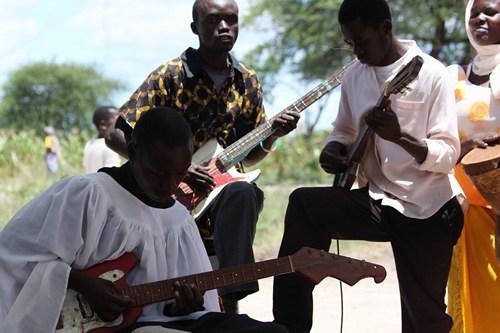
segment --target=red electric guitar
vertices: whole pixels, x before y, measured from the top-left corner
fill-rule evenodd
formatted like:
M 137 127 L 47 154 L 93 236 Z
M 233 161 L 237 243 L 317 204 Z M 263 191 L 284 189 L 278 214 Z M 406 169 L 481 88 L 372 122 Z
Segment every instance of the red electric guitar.
M 334 277 L 351 286 L 363 278 L 372 277 L 376 283 L 382 282 L 386 276 L 386 271 L 383 266 L 307 247 L 303 247 L 293 255 L 251 264 L 247 264 L 232 268 L 228 268 L 161 281 L 133 286 L 126 286 L 126 275 L 135 265 L 137 261 L 135 256 L 128 253 L 117 259 L 99 264 L 85 271 L 90 275 L 112 281 L 121 292 L 135 301 L 134 306 L 125 310 L 119 318 L 111 322 L 104 322 L 95 314 L 81 294 L 68 289 L 58 325 L 55 333 L 109 333 L 116 332 L 134 323 L 141 313 L 143 306 L 150 304 L 173 299 L 173 284 L 177 281 L 184 283 L 195 283 L 201 292 L 208 290 L 249 282 L 268 277 L 286 274 L 295 273 L 316 285 L 326 277 Z

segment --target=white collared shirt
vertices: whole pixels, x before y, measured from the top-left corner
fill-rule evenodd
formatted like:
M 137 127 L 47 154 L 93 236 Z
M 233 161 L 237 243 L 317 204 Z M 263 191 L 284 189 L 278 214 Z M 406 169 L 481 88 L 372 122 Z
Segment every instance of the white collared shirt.
M 456 113 L 454 109 L 454 96 L 446 68 L 440 62 L 426 54 L 412 41 L 400 41 L 409 49 L 399 61 L 386 67 L 375 67 L 357 62 L 351 66 L 344 75 L 341 87 L 342 94 L 337 118 L 333 123 L 333 130 L 325 142 L 337 141 L 349 147 L 355 140 L 362 125 L 364 114 L 375 106 L 383 91 L 384 85 L 378 84 L 394 76 L 403 64 L 408 63 L 414 56 L 419 55 L 425 60 L 417 78 L 408 86 L 412 89 L 406 96 L 399 94 L 391 96 L 392 108 L 397 115 L 402 129 L 417 139 L 424 141 L 429 149 L 426 158 L 421 165 L 407 152 L 401 147 L 375 135 L 370 146 L 366 147 L 364 159 L 360 166 L 358 181 L 360 187 L 368 185 L 370 196 L 376 200 L 381 199 L 383 205 L 391 206 L 407 217 L 423 219 L 433 215 L 448 201 L 462 192 L 452 173 L 460 152 L 460 144 L 458 136 Z

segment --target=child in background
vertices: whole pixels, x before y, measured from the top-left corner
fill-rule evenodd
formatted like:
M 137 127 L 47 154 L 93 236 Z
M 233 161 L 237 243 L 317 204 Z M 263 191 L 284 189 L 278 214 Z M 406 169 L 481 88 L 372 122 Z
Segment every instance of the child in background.
M 118 116 L 118 112 L 116 108 L 111 106 L 103 106 L 95 109 L 92 120 L 97 130 L 98 137 L 88 141 L 84 149 L 83 164 L 86 173 L 96 172 L 98 170 L 103 167 L 111 167 L 120 165 L 120 158 L 118 154 L 106 146 L 104 137 L 109 127 L 114 124 Z

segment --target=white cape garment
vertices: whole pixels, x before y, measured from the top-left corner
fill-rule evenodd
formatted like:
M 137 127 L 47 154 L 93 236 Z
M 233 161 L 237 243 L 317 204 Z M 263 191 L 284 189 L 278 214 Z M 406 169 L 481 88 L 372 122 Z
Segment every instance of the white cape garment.
M 19 211 L 0 233 L 0 332 L 33 333 L 46 333 L 54 332 L 66 292 L 70 268 L 84 269 L 106 260 L 118 258 L 126 252 L 131 252 L 139 259 L 139 263 L 130 273 L 127 279 L 129 286 L 212 270 L 194 221 L 185 208 L 178 201 L 169 209 L 158 209 L 147 206 L 118 184 L 106 173 L 94 173 L 85 176 L 69 177 L 58 182 Z M 219 311 L 216 290 L 205 292 L 205 310 L 182 317 L 163 317 L 163 303 L 146 306 L 139 321 L 166 321 L 197 318 L 208 311 Z

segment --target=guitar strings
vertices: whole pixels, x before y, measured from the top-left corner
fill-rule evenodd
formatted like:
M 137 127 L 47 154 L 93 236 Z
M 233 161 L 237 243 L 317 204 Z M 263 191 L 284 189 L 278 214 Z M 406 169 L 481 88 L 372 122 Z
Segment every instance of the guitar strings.
M 270 119 L 274 119 L 287 111 L 294 109 L 298 112 L 301 112 L 309 106 L 315 101 L 319 99 L 337 87 L 341 82 L 342 75 L 345 71 L 354 61 L 354 60 L 342 68 L 340 72 L 334 74 L 314 88 L 301 98 Z M 265 132 L 272 128 L 269 122 L 256 129 L 261 130 L 259 133 L 251 134 L 254 132 L 250 132 L 247 141 L 253 142 L 256 146 L 260 142 L 258 139 Z M 235 151 L 238 155 L 245 152 L 245 151 L 241 149 L 241 142 L 235 142 L 224 150 L 219 156 L 227 156 L 234 155 Z M 245 140 L 246 135 L 241 139 Z M 300 108 L 298 105 L 302 104 Z M 233 158 L 227 158 L 230 160 Z
M 218 160 L 227 171 L 229 164 L 223 161 L 229 161 L 234 163 L 235 158 L 245 153 L 248 149 L 242 149 L 241 147 L 249 143 L 254 147 L 258 145 L 261 137 L 267 138 L 277 129 L 273 129 L 271 124 L 268 120 L 266 123 L 247 134 L 237 141 L 230 145 L 215 157 L 215 159 L 208 161 L 208 172 L 213 178 L 223 171 L 216 166 Z M 313 103 L 337 87 L 341 82 L 343 75 L 347 68 L 355 62 L 355 59 L 349 63 L 321 83 L 298 100 L 270 119 L 271 120 L 290 110 L 294 110 L 300 113 Z M 185 194 L 189 194 L 190 190 L 190 186 L 182 182 L 178 186 Z M 193 198 L 190 200 L 193 205 L 195 197 L 193 190 Z M 339 50 L 346 50 L 339 48 L 333 48 Z

